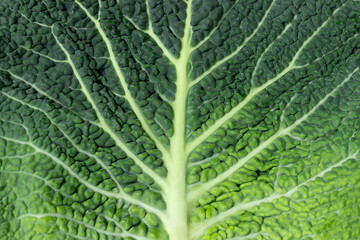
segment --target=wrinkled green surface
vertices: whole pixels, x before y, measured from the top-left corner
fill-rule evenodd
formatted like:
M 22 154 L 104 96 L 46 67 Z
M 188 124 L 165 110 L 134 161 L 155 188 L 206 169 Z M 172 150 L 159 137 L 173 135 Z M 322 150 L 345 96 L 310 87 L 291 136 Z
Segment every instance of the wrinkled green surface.
M 191 0 L 184 1 L 156 0 L 102 0 L 70 1 L 0 0 L 0 240 L 127 239 L 213 240 L 230 239 L 327 239 L 360 239 L 360 2 L 356 0 Z

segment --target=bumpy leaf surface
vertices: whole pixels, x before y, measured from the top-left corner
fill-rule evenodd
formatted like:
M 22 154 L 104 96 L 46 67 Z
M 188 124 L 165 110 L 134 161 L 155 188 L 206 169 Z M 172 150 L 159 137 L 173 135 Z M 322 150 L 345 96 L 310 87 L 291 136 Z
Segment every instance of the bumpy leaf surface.
M 189 239 L 219 240 L 224 239 L 360 239 L 360 233 L 360 15 L 360 2 L 355 0 L 76 0 L 0 0 L 0 239 L 9 240 L 131 239 L 135 240 L 156 239 L 184 240 Z

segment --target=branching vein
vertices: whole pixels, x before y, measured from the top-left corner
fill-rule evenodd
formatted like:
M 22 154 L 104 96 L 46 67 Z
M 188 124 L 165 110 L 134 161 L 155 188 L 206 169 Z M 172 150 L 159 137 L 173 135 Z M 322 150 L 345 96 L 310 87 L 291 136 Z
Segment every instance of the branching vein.
M 187 147 L 187 154 L 189 154 L 198 146 L 202 143 L 212 134 L 217 130 L 224 124 L 233 117 L 261 92 L 265 89 L 272 84 L 276 82 L 289 72 L 296 68 L 295 62 L 299 57 L 305 48 L 319 33 L 327 24 L 330 21 L 331 17 L 335 15 L 345 4 L 344 4 L 333 12 L 333 14 L 316 30 L 312 34 L 308 39 L 304 41 L 302 45 L 297 51 L 292 59 L 286 68 L 281 72 L 273 78 L 269 80 L 264 84 L 256 88 L 251 89 L 251 90 L 245 99 L 236 106 L 222 117 L 219 119 L 199 136 L 191 142 L 189 144 Z
M 346 162 L 351 159 L 355 159 L 359 152 L 359 151 L 341 160 L 337 163 L 325 169 L 319 173 L 285 193 L 281 194 L 275 193 L 263 199 L 251 202 L 238 204 L 238 205 L 228 210 L 223 212 L 212 218 L 203 221 L 198 224 L 193 225 L 190 230 L 192 238 L 201 235 L 205 230 L 214 225 L 221 222 L 225 219 L 229 217 L 234 216 L 241 210 L 248 210 L 254 207 L 261 205 L 262 203 L 266 203 L 271 202 L 282 197 L 290 198 L 292 194 L 296 192 L 300 187 L 304 186 L 310 182 L 314 181 L 318 178 L 322 178 L 326 173 L 332 171 L 335 167 L 340 167 Z
M 48 157 L 61 166 L 71 175 L 75 177 L 77 180 L 88 188 L 95 192 L 97 192 L 106 196 L 118 199 L 123 199 L 128 202 L 142 207 L 148 211 L 156 213 L 162 220 L 164 216 L 163 212 L 142 202 L 142 201 L 135 199 L 126 194 L 116 193 L 111 192 L 98 188 L 98 187 L 91 184 L 85 180 L 83 179 L 77 174 L 68 166 L 62 161 L 58 158 L 50 153 L 38 147 L 31 142 L 20 141 L 20 140 L 9 138 L 4 136 L 0 136 L 0 138 L 5 139 L 5 140 L 14 142 L 31 147 L 32 148 L 36 151 Z
M 156 42 L 157 46 L 161 49 L 163 53 L 169 60 L 172 64 L 176 65 L 178 61 L 178 59 L 173 56 L 170 52 L 165 46 L 161 40 L 154 32 L 152 27 L 152 23 L 150 18 L 150 13 L 147 1 L 146 0 L 147 6 L 147 11 L 149 20 L 148 25 L 149 23 L 148 29 L 146 30 L 141 29 L 131 18 L 125 15 L 124 16 L 137 30 L 147 34 Z
M 207 36 L 194 46 L 191 49 L 191 51 L 195 51 L 196 50 L 200 47 L 206 42 L 210 39 L 210 38 L 219 28 L 222 23 L 233 9 L 234 9 L 240 0 L 236 0 L 230 8 L 226 11 L 218 22 L 217 24 L 210 32 Z
M 190 88 L 198 83 L 203 79 L 210 74 L 217 68 L 221 65 L 225 63 L 232 58 L 238 54 L 245 46 L 256 34 L 259 30 L 263 24 L 271 10 L 277 0 L 274 0 L 266 11 L 263 17 L 255 29 L 252 34 L 245 38 L 243 42 L 240 46 L 236 48 L 236 50 L 221 60 L 217 62 L 206 71 L 190 83 L 189 88 L 190 86 Z
M 91 105 L 97 116 L 100 122 L 101 128 L 107 133 L 108 133 L 118 146 L 130 157 L 134 160 L 134 161 L 141 169 L 155 180 L 161 183 L 162 178 L 155 172 L 146 165 L 129 149 L 111 129 L 106 122 L 104 118 L 97 107 L 89 92 L 74 63 L 71 58 L 69 53 L 55 35 L 53 32 L 55 40 L 67 57 L 67 60 L 73 71 L 75 76 L 79 82 L 82 91 Z
M 48 113 L 41 109 L 28 104 L 21 101 L 4 93 L 2 93 L 13 100 L 18 102 L 44 114 L 49 121 L 50 121 L 52 125 L 56 127 L 67 140 L 75 147 L 77 151 L 82 153 L 92 158 L 108 173 L 110 177 L 117 186 L 121 194 L 127 195 L 129 195 L 124 192 L 122 187 L 119 182 L 113 174 L 112 172 L 107 165 L 105 165 L 101 159 L 95 155 L 89 152 L 82 149 L 72 140 L 70 136 L 67 135 L 64 129 L 63 129 L 56 123 L 54 121 L 49 115 Z M 164 188 L 165 184 L 163 180 L 161 178 L 161 182 L 158 184 Z
M 81 221 L 64 215 L 52 213 L 42 214 L 38 214 L 28 213 L 15 218 L 18 219 L 29 217 L 38 218 L 38 219 L 46 217 L 52 217 L 65 219 L 69 221 L 71 221 L 84 226 L 89 229 L 91 229 L 99 233 L 111 236 L 122 237 L 131 237 L 135 239 L 144 240 L 146 240 L 146 238 L 140 237 L 136 235 L 125 232 L 121 233 L 112 232 L 101 229 L 98 228 L 87 223 Z
M 261 144 L 246 156 L 240 160 L 235 164 L 212 180 L 209 181 L 203 184 L 194 185 L 194 187 L 190 189 L 189 201 L 194 201 L 200 196 L 212 187 L 227 179 L 228 178 L 247 162 L 258 154 L 263 150 L 268 147 L 277 139 L 285 136 L 291 133 L 291 131 L 302 123 L 317 110 L 320 106 L 324 105 L 326 101 L 338 91 L 344 84 L 350 80 L 353 75 L 360 69 L 357 68 L 352 72 L 337 86 L 330 92 L 312 108 L 309 112 L 305 114 L 290 126 L 286 128 L 279 129 L 276 133 L 267 140 Z
M 114 67 L 116 73 L 124 90 L 125 94 L 125 98 L 129 103 L 132 109 L 141 123 L 142 126 L 145 131 L 155 143 L 158 149 L 162 152 L 163 156 L 168 156 L 168 150 L 161 142 L 151 129 L 146 120 L 140 109 L 136 103 L 134 98 L 132 97 L 131 93 L 128 88 L 128 84 L 127 83 L 120 67 L 118 63 L 110 41 L 106 34 L 101 27 L 100 22 L 89 13 L 89 12 L 80 2 L 76 1 L 76 2 L 80 7 L 86 14 L 95 25 L 96 28 L 101 36 L 107 47 L 110 57 L 110 59 Z

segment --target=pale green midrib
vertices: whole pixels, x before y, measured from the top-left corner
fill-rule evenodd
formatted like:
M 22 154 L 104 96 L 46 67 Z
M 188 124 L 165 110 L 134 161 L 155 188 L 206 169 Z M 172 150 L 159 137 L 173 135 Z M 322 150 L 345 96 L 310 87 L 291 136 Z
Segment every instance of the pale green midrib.
M 156 181 L 163 186 L 165 184 L 163 180 L 156 172 L 151 169 L 146 165 L 139 159 L 137 157 L 120 139 L 111 129 L 107 124 L 105 120 L 99 111 L 95 103 L 87 89 L 86 86 L 77 70 L 73 62 L 69 53 L 59 41 L 53 32 L 53 35 L 57 43 L 60 47 L 67 57 L 67 60 L 73 71 L 75 76 L 78 80 L 79 84 L 81 85 L 81 89 L 88 101 L 91 105 L 97 116 L 99 120 L 101 128 L 115 141 L 116 145 L 120 147 L 143 171 L 145 173 L 152 177 Z
M 316 29 L 311 36 L 309 36 L 307 40 L 305 40 L 301 46 L 295 54 L 293 58 L 287 67 L 275 77 L 267 81 L 266 83 L 259 87 L 251 89 L 247 97 L 229 112 L 219 119 L 212 125 L 208 128 L 199 136 L 192 141 L 193 142 L 188 143 L 187 150 L 187 154 L 189 154 L 198 146 L 202 143 L 212 134 L 217 130 L 230 119 L 235 116 L 237 112 L 243 108 L 255 97 L 261 92 L 269 86 L 274 83 L 278 81 L 278 80 L 296 67 L 295 63 L 298 58 L 303 50 L 326 25 L 330 21 L 331 17 L 335 15 L 345 4 L 342 5 L 342 6 L 335 10 L 331 16 L 327 20 L 323 22 L 321 26 Z
M 338 85 L 329 93 L 325 95 L 325 97 L 318 102 L 309 112 L 305 114 L 290 126 L 286 128 L 279 129 L 276 133 L 267 140 L 261 144 L 247 155 L 235 164 L 225 171 L 217 176 L 217 177 L 207 182 L 202 184 L 194 185 L 189 191 L 189 197 L 188 201 L 192 202 L 196 200 L 200 196 L 212 187 L 227 179 L 241 167 L 247 162 L 273 143 L 277 139 L 284 136 L 288 135 L 292 130 L 304 121 L 311 115 L 321 106 L 326 102 L 328 98 L 334 95 L 344 84 L 348 82 L 351 78 L 359 69 L 359 67 L 352 72 Z
M 359 151 L 343 159 L 337 163 L 325 169 L 319 173 L 300 184 L 283 194 L 274 193 L 271 195 L 263 199 L 251 202 L 238 204 L 238 205 L 224 212 L 223 212 L 212 218 L 207 220 L 204 220 L 198 224 L 195 224 L 189 228 L 191 228 L 191 237 L 195 237 L 202 234 L 205 230 L 229 217 L 236 215 L 240 210 L 248 210 L 256 206 L 258 206 L 262 203 L 267 203 L 271 202 L 276 199 L 283 197 L 290 197 L 294 193 L 302 186 L 303 186 L 319 177 L 323 177 L 326 173 L 332 171 L 334 168 L 342 166 L 344 163 L 350 159 L 355 159 L 357 154 L 359 154 L 360 151 Z
M 161 152 L 163 154 L 164 158 L 168 157 L 168 150 L 158 138 L 151 129 L 142 113 L 131 94 L 128 88 L 128 84 L 126 82 L 125 78 L 119 65 L 117 61 L 110 41 L 101 27 L 99 21 L 92 16 L 89 12 L 81 3 L 76 0 L 76 2 L 80 7 L 86 14 L 94 24 L 99 33 L 106 45 L 110 56 L 110 59 L 115 70 L 116 74 L 119 79 L 125 93 L 124 98 L 127 100 L 142 126 L 145 131 L 154 142 L 156 146 Z
M 38 152 L 47 156 L 55 162 L 64 168 L 68 173 L 74 177 L 81 183 L 93 191 L 109 197 L 112 197 L 118 199 L 124 199 L 124 200 L 142 207 L 148 211 L 153 212 L 159 216 L 159 218 L 164 219 L 164 215 L 163 212 L 153 207 L 147 205 L 140 201 L 136 199 L 130 198 L 125 195 L 121 195 L 117 193 L 108 192 L 108 191 L 99 188 L 91 184 L 85 180 L 83 179 L 78 175 L 68 166 L 55 156 L 50 153 L 43 150 L 38 147 L 32 143 L 30 142 L 26 142 L 15 139 L 9 138 L 4 136 L 0 136 L 0 138 L 4 139 L 8 141 L 12 141 L 23 145 L 26 145 L 32 148 Z
M 189 86 L 190 88 L 197 84 L 198 83 L 208 75 L 211 73 L 221 65 L 238 54 L 245 46 L 256 34 L 259 30 L 263 24 L 272 8 L 277 0 L 273 0 L 273 1 L 269 7 L 266 11 L 260 22 L 259 22 L 257 26 L 252 33 L 252 34 L 245 38 L 243 42 L 240 46 L 236 48 L 236 50 L 221 60 L 217 62 L 207 70 L 194 80 L 190 82 Z
M 200 47 L 206 42 L 207 42 L 214 33 L 220 26 L 224 20 L 228 15 L 235 7 L 240 0 L 236 0 L 228 10 L 226 11 L 218 22 L 217 24 L 210 32 L 207 36 L 195 45 L 196 46 L 191 47 L 191 52 L 195 51 L 196 50 Z
M 187 1 L 186 17 L 184 31 L 184 35 L 181 40 L 182 44 L 182 48 L 180 52 L 180 58 L 176 61 L 175 65 L 177 77 L 176 86 L 177 89 L 174 104 L 173 102 L 174 116 L 174 134 L 170 139 L 171 147 L 170 158 L 168 166 L 168 175 L 167 180 L 170 188 L 165 191 L 166 197 L 167 214 L 168 220 L 165 227 L 169 235 L 170 240 L 188 240 L 188 208 L 186 199 L 187 199 L 186 173 L 187 169 L 187 158 L 185 154 L 185 148 L 186 112 L 186 108 L 188 89 L 188 69 L 187 69 L 190 56 L 191 22 L 191 12 L 192 0 Z
M 59 130 L 62 134 L 77 150 L 77 151 L 82 153 L 90 157 L 94 158 L 95 161 L 108 173 L 110 177 L 117 186 L 119 191 L 120 191 L 119 195 L 121 196 L 125 196 L 130 199 L 132 199 L 132 197 L 124 191 L 122 187 L 110 169 L 103 163 L 101 159 L 100 159 L 95 155 L 91 153 L 80 148 L 64 131 L 57 123 L 55 123 L 48 113 L 47 113 L 41 109 L 28 104 L 21 101 L 4 93 L 3 94 L 12 99 L 16 101 L 33 109 L 43 113 L 51 123 L 53 125 Z M 28 84 L 32 86 L 32 84 L 28 83 Z M 25 125 L 23 127 L 26 129 Z M 27 83 L 25 80 L 23 81 Z M 164 186 L 165 185 L 161 186 L 164 187 Z
M 19 219 L 27 217 L 41 218 L 46 217 L 50 217 L 61 218 L 65 219 L 69 221 L 72 221 L 78 224 L 84 225 L 84 226 L 97 232 L 100 233 L 107 235 L 115 236 L 120 237 L 132 237 L 136 239 L 143 240 L 147 240 L 147 238 L 145 238 L 126 232 L 121 226 L 121 230 L 125 232 L 122 233 L 110 232 L 96 227 L 82 221 L 72 218 L 68 216 L 54 213 L 38 214 L 28 213 L 19 216 L 14 219 Z M 111 222 L 115 223 L 115 221 L 111 219 Z

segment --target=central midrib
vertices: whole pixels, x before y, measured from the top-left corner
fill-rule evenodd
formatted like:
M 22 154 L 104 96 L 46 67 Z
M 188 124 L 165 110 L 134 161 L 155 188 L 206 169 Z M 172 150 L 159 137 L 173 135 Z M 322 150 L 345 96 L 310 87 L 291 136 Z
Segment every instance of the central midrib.
M 187 239 L 187 206 L 186 168 L 187 160 L 186 162 L 185 137 L 186 111 L 187 88 L 186 63 L 182 58 L 176 66 L 177 72 L 177 95 L 174 104 L 174 134 L 171 140 L 171 144 L 170 153 L 171 159 L 169 162 L 168 171 L 168 183 L 169 185 L 167 201 L 167 211 L 169 222 L 164 224 L 168 226 L 169 236 L 171 240 L 183 240 Z
M 186 104 L 188 83 L 187 74 L 187 58 L 185 53 L 180 59 L 176 66 L 177 74 L 177 95 L 173 106 L 174 112 L 174 134 L 171 140 L 170 154 L 171 160 L 169 161 L 168 174 L 168 182 L 169 186 L 167 198 L 167 211 L 169 222 L 164 224 L 168 226 L 169 236 L 171 240 L 183 240 L 187 239 L 187 234 L 188 230 L 187 223 L 187 200 L 186 173 L 187 163 L 186 159 L 185 138 L 186 114 Z
M 186 136 L 186 109 L 189 86 L 188 71 L 188 64 L 191 53 L 190 41 L 191 37 L 191 27 L 190 23 L 191 17 L 191 10 L 192 0 L 189 0 L 187 8 L 187 17 L 185 21 L 184 34 L 182 41 L 182 47 L 179 58 L 174 63 L 176 71 L 176 95 L 174 103 L 173 101 L 174 119 L 174 134 L 170 140 L 170 158 L 168 162 L 168 176 L 167 178 L 168 188 L 165 194 L 167 210 L 166 215 L 168 222 L 164 223 L 166 229 L 169 235 L 169 240 L 187 240 L 189 235 L 188 228 L 188 216 L 187 193 L 186 175 L 187 171 Z

